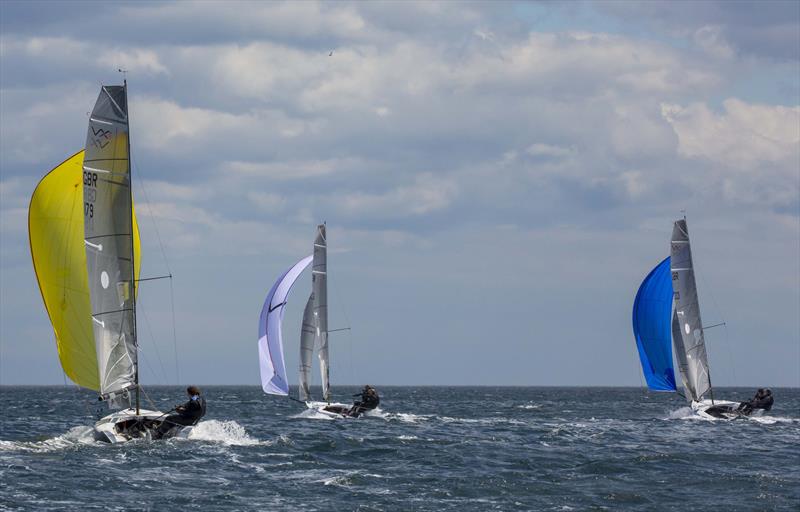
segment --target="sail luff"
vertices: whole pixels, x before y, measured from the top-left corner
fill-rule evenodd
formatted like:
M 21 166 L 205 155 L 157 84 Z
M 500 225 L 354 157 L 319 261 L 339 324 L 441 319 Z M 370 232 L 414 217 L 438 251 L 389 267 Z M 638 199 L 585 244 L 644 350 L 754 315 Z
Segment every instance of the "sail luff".
M 674 328 L 678 329 L 678 334 L 672 334 L 676 350 L 681 350 L 685 357 L 679 359 L 682 378 L 687 392 L 687 398 L 698 402 L 710 388 L 709 371 L 695 278 L 688 229 L 685 218 L 674 223 L 671 241 L 671 272 L 675 309 Z

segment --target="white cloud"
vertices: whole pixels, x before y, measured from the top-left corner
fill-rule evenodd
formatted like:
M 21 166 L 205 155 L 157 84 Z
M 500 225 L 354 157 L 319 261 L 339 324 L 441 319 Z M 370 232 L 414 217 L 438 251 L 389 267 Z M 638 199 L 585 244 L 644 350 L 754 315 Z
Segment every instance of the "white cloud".
M 229 171 L 244 176 L 255 176 L 282 180 L 301 179 L 324 176 L 339 172 L 350 172 L 354 170 L 362 170 L 370 164 L 362 159 L 354 158 L 334 158 L 321 160 L 292 160 L 276 162 L 257 162 L 235 161 L 227 162 L 222 167 Z
M 251 191 L 246 193 L 249 200 L 258 210 L 269 213 L 277 213 L 285 209 L 288 202 L 286 198 L 278 194 L 266 192 Z
M 185 150 L 189 147 L 199 147 L 202 141 L 216 134 L 231 130 L 246 130 L 254 124 L 253 116 L 245 115 L 240 116 L 214 110 L 180 106 L 177 102 L 156 98 L 138 98 L 130 103 L 131 118 L 137 142 L 148 149 L 159 150 L 170 148 L 178 151 Z
M 662 104 L 662 113 L 678 135 L 680 154 L 689 157 L 701 157 L 723 164 L 733 170 L 758 172 L 760 163 L 780 164 L 785 172 L 793 174 L 797 172 L 797 163 L 800 159 L 800 106 L 793 107 L 752 104 L 736 99 L 728 99 L 723 102 L 724 112 L 716 113 L 703 103 L 693 103 L 687 106 L 672 104 Z
M 399 187 L 387 192 L 379 194 L 372 194 L 361 192 L 348 194 L 336 202 L 343 211 L 352 216 L 402 217 L 407 216 L 419 216 L 443 209 L 449 206 L 457 194 L 458 188 L 455 182 L 450 179 L 439 177 L 426 173 L 417 176 L 413 184 Z
M 575 149 L 571 147 L 565 147 L 540 143 L 534 143 L 525 150 L 528 154 L 534 157 L 555 158 L 555 159 L 564 158 L 572 155 L 575 151 Z M 514 156 L 509 153 L 509 157 Z
M 150 50 L 136 49 L 129 51 L 118 50 L 114 50 L 101 52 L 100 56 L 97 59 L 98 64 L 115 69 L 121 68 L 126 71 L 137 73 L 157 73 L 169 74 L 167 68 L 160 62 L 158 54 L 154 51 Z
M 723 29 L 719 26 L 713 25 L 706 25 L 696 30 L 693 35 L 694 42 L 708 54 L 712 57 L 723 61 L 732 59 L 735 55 L 734 50 L 726 40 L 723 33 Z

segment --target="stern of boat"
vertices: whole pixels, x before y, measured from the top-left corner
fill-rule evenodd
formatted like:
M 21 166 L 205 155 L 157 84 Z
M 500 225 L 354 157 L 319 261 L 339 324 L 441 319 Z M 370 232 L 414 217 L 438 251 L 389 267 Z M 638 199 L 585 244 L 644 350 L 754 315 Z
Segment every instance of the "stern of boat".
M 743 415 L 737 411 L 740 402 L 735 402 L 723 400 L 704 400 L 700 401 L 691 401 L 691 409 L 699 416 L 705 419 L 734 419 Z
M 160 412 L 140 409 L 138 416 L 135 409 L 130 408 L 114 412 L 96 422 L 94 428 L 94 435 L 96 440 L 113 444 L 120 443 L 139 438 L 150 439 L 152 430 L 158 426 L 165 415 Z

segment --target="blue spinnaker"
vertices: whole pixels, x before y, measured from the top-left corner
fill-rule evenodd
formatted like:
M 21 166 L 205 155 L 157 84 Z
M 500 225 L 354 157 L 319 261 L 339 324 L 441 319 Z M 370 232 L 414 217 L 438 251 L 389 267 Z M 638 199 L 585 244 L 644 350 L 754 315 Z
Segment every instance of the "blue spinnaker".
M 656 391 L 676 391 L 676 385 L 672 354 L 671 325 L 673 294 L 670 267 L 670 257 L 667 257 L 649 273 L 640 286 L 633 305 L 633 329 L 643 370 L 649 389 Z

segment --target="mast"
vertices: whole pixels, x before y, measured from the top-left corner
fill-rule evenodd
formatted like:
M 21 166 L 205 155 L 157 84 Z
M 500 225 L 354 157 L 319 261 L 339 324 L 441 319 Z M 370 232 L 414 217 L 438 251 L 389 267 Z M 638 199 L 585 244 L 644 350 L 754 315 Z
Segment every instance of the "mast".
M 127 118 L 128 129 L 126 133 L 127 139 L 127 160 L 129 184 L 130 203 L 131 237 L 131 249 L 130 253 L 132 269 L 131 285 L 132 307 L 132 327 L 134 350 L 133 358 L 134 374 L 135 399 L 136 415 L 140 416 L 140 392 L 139 379 L 138 356 L 138 344 L 136 314 L 136 267 L 134 250 L 133 233 L 134 228 L 133 197 L 133 186 L 131 160 L 130 137 L 130 119 L 128 105 L 127 80 L 124 78 L 123 83 Z

